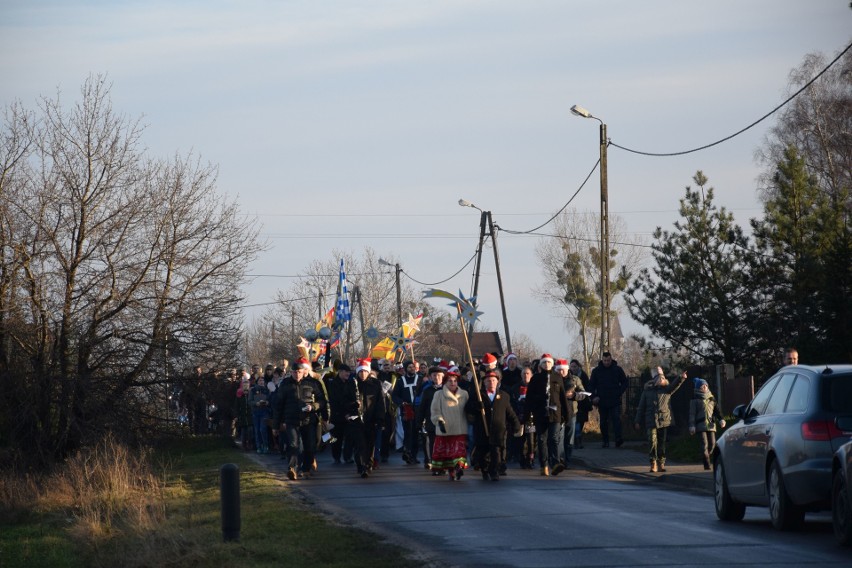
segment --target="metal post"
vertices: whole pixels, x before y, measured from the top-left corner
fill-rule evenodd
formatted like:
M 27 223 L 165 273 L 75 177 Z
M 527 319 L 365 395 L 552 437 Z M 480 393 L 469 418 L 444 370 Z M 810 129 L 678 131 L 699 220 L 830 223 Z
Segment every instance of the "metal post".
M 495 228 L 490 210 L 487 213 L 490 235 L 493 247 L 495 264 L 496 269 L 501 306 L 507 349 L 509 353 L 513 352 L 510 335 L 504 296 L 499 259 Z
M 239 473 L 239 468 L 236 464 L 231 463 L 223 465 L 220 469 L 220 494 L 222 527 L 223 541 L 226 542 L 234 541 L 238 542 L 240 538 L 241 521 L 240 502 Z
M 607 137 L 606 126 L 601 120 L 600 127 L 600 148 L 601 220 L 601 245 L 600 256 L 601 278 L 601 353 L 609 350 L 610 316 L 609 237 L 608 208 L 607 152 Z

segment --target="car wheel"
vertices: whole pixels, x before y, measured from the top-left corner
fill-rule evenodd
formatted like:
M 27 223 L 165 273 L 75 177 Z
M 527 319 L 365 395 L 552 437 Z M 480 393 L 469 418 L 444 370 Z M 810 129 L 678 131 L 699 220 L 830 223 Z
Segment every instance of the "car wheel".
M 773 460 L 770 467 L 768 488 L 769 494 L 769 506 L 772 525 L 779 530 L 790 530 L 798 527 L 802 523 L 804 516 L 804 511 L 792 503 L 787 493 L 780 467 L 777 460 Z
M 832 513 L 834 533 L 839 543 L 846 546 L 852 545 L 852 502 L 850 502 L 850 497 L 842 471 L 839 470 L 835 472 L 832 485 Z
M 714 497 L 716 514 L 719 519 L 723 521 L 739 521 L 743 519 L 746 508 L 744 504 L 734 501 L 730 495 L 728 488 L 723 462 L 721 456 L 718 456 L 714 463 L 713 478 L 714 476 Z

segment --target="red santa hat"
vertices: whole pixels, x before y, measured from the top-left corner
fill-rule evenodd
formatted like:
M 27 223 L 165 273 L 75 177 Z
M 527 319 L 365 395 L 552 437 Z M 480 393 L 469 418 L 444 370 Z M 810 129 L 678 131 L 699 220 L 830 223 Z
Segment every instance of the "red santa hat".
M 357 360 L 356 373 L 361 372 L 359 371 L 365 370 L 369 372 L 371 369 L 371 358 L 359 358 Z
M 558 371 L 564 368 L 565 369 L 569 369 L 569 364 L 567 360 L 565 359 L 559 359 L 555 361 L 555 363 L 554 370 Z
M 295 369 L 303 368 L 311 370 L 311 364 L 306 357 L 300 357 L 294 362 L 293 367 Z
M 542 363 L 546 361 L 550 361 L 552 364 L 554 361 L 553 357 L 548 353 L 544 353 L 540 358 L 540 362 Z
M 483 365 L 489 368 L 495 368 L 497 363 L 497 358 L 491 353 L 487 353 L 482 357 L 481 361 Z

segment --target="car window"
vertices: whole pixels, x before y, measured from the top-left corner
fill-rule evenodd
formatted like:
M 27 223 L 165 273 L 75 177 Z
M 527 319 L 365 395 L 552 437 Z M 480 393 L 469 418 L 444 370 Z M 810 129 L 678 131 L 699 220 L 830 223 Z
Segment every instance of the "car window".
M 763 411 L 773 391 L 779 380 L 780 376 L 775 376 L 768 380 L 760 389 L 750 404 L 746 416 L 753 416 L 763 414 Z
M 852 375 L 847 374 L 843 375 L 837 375 L 830 377 L 829 388 L 829 409 L 835 412 L 852 413 Z
M 764 414 L 777 414 L 782 413 L 792 385 L 795 378 L 795 374 L 783 374 L 770 399 L 763 413 Z
M 807 376 L 798 375 L 792 387 L 787 404 L 785 413 L 802 413 L 806 411 L 808 407 L 808 397 L 810 389 L 810 382 Z

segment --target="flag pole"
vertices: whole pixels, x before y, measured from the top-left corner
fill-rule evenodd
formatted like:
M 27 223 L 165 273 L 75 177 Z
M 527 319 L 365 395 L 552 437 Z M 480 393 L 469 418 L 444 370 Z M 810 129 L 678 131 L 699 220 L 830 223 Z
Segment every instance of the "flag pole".
M 459 318 L 469 362 L 470 362 L 473 379 L 479 405 L 484 432 L 486 437 L 490 437 L 485 411 L 484 405 L 481 394 L 479 382 L 476 372 L 469 341 L 463 318 Z M 462 308 L 460 303 L 456 303 L 459 314 L 462 314 Z

